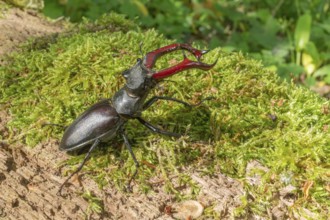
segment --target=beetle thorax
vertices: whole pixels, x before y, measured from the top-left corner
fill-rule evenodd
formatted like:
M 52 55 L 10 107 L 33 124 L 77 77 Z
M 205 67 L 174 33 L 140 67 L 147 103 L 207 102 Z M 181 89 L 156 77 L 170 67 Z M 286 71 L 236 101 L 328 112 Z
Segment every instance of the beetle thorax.
M 156 82 L 152 77 L 152 73 L 151 70 L 147 69 L 142 62 L 142 60 L 138 59 L 138 62 L 131 69 L 127 70 L 125 70 L 122 74 L 126 80 L 126 84 L 125 87 L 128 93 L 132 96 L 142 96 L 155 86 Z
M 112 101 L 115 108 L 117 112 L 121 115 L 128 117 L 132 117 L 140 115 L 142 108 L 143 104 L 151 89 L 156 85 L 156 81 L 151 77 L 150 72 L 145 68 L 140 60 L 138 60 L 137 64 L 130 69 L 129 70 L 125 70 L 122 74 L 126 80 L 126 85 L 115 94 Z

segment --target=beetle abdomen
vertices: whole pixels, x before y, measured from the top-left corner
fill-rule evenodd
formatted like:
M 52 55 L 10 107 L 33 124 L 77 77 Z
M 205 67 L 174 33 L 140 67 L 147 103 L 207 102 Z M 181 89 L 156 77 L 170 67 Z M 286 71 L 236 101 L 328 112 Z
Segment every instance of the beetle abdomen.
M 95 104 L 88 109 L 71 124 L 66 130 L 61 141 L 60 146 L 60 150 L 70 151 L 78 149 L 84 147 L 85 145 L 92 144 L 97 138 L 103 141 L 110 139 L 116 132 L 117 130 L 123 122 L 123 121 L 118 114 L 114 108 L 110 104 L 109 100 L 105 100 Z

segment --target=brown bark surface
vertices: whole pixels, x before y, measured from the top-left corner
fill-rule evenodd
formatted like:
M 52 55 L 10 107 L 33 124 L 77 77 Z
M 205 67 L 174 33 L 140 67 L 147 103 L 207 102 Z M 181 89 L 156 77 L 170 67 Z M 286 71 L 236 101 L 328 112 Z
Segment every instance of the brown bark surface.
M 5 54 L 7 54 L 18 49 L 20 44 L 33 37 L 39 37 L 60 32 L 64 29 L 59 23 L 55 22 L 50 22 L 35 12 L 30 10 L 25 11 L 17 8 L 13 8 L 11 9 L 4 9 L 2 12 L 0 9 L 0 65 L 3 64 L 4 60 L 3 58 Z
M 110 187 L 100 190 L 92 180 L 82 178 L 70 180 L 70 185 L 64 188 L 63 192 L 63 196 L 56 195 L 60 185 L 65 179 L 58 171 L 57 164 L 65 159 L 66 155 L 58 151 L 58 147 L 56 142 L 50 142 L 39 145 L 32 149 L 22 146 L 15 148 L 2 144 L 0 150 L 0 216 L 6 219 L 82 219 L 86 218 L 99 219 L 173 219 L 163 211 L 164 207 L 173 205 L 173 196 L 167 194 L 162 191 L 161 186 L 155 190 L 159 193 L 154 193 L 147 195 L 136 192 L 129 194 L 124 194 Z M 201 177 L 198 173 L 194 173 L 190 175 L 201 187 L 201 192 L 198 201 L 206 207 L 211 205 L 215 205 L 215 209 L 224 217 L 231 217 L 233 208 L 239 205 L 240 197 L 243 192 L 239 183 L 220 174 L 211 177 Z M 82 198 L 81 194 L 84 190 L 88 190 L 101 199 L 104 205 L 104 211 L 101 215 L 88 213 L 88 202 Z
M 36 146 L 32 149 L 20 144 L 12 144 L 5 141 L 0 141 L 0 219 L 102 219 L 172 219 L 172 217 L 164 212 L 164 207 L 174 205 L 174 196 L 166 194 L 162 189 L 162 185 L 155 186 L 153 193 L 145 194 L 138 192 L 127 194 L 118 191 L 110 186 L 100 190 L 92 180 L 83 178 L 83 173 L 79 174 L 80 178 L 73 178 L 63 192 L 64 196 L 58 196 L 57 191 L 66 178 L 61 173 L 58 164 L 68 158 L 66 154 L 58 150 L 58 143 L 54 139 Z M 61 27 L 45 21 L 44 19 L 35 14 L 16 9 L 11 9 L 6 13 L 5 17 L 0 19 L 0 63 L 4 55 L 16 49 L 21 42 L 32 36 L 41 36 L 61 31 Z M 206 208 L 212 206 L 224 220 L 231 217 L 233 209 L 239 205 L 243 190 L 240 183 L 219 173 L 210 177 L 201 175 L 197 172 L 187 170 L 191 175 L 192 179 L 202 188 L 198 200 Z M 88 189 L 103 202 L 104 211 L 100 214 L 89 212 L 89 202 L 82 197 L 82 193 Z M 4 108 L 0 113 L 0 132 L 3 137 L 8 138 L 7 123 L 10 119 L 9 113 Z

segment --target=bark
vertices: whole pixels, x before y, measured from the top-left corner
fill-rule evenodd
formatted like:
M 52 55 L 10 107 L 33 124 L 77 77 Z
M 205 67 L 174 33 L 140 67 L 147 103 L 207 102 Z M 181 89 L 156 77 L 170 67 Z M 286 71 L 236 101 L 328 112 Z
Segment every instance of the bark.
M 39 145 L 33 149 L 22 146 L 14 148 L 2 143 L 0 150 L 0 216 L 10 219 L 80 219 L 84 218 L 97 219 L 173 219 L 168 215 L 164 213 L 164 207 L 173 205 L 173 196 L 167 194 L 162 191 L 161 186 L 156 187 L 157 194 L 147 195 L 136 192 L 129 194 L 122 193 L 110 187 L 100 190 L 92 180 L 82 178 L 70 180 L 70 185 L 63 190 L 63 196 L 58 196 L 57 193 L 59 187 L 66 178 L 61 176 L 57 164 L 64 160 L 66 156 L 64 153 L 58 151 L 58 143 L 55 141 Z M 191 178 L 201 186 L 201 192 L 197 200 L 205 206 L 215 205 L 216 212 L 225 217 L 230 217 L 234 208 L 240 204 L 240 197 L 243 193 L 240 183 L 223 175 L 219 174 L 212 177 L 202 177 L 197 173 L 192 173 Z M 104 210 L 102 214 L 89 213 L 89 204 L 81 195 L 82 189 L 91 191 L 96 196 L 101 199 L 104 206 Z
M 0 65 L 4 63 L 4 59 L 5 55 L 11 52 L 19 50 L 19 45 L 29 39 L 33 37 L 39 37 L 61 32 L 63 28 L 60 22 L 52 22 L 46 21 L 46 19 L 35 12 L 30 10 L 25 11 L 17 8 L 11 8 L 0 12 L 4 13 L 3 17 L 0 17 Z

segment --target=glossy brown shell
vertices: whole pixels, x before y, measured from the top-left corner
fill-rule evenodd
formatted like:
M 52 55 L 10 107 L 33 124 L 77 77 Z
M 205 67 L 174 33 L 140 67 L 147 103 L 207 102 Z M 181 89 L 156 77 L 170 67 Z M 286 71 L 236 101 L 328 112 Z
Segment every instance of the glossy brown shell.
M 96 139 L 100 139 L 102 141 L 106 141 L 112 138 L 116 133 L 118 129 L 124 122 L 120 117 L 114 108 L 111 104 L 109 100 L 104 100 L 95 104 L 88 109 L 73 122 L 66 130 L 61 141 L 60 146 L 60 150 L 69 151 L 79 149 L 89 144 L 92 144 Z

